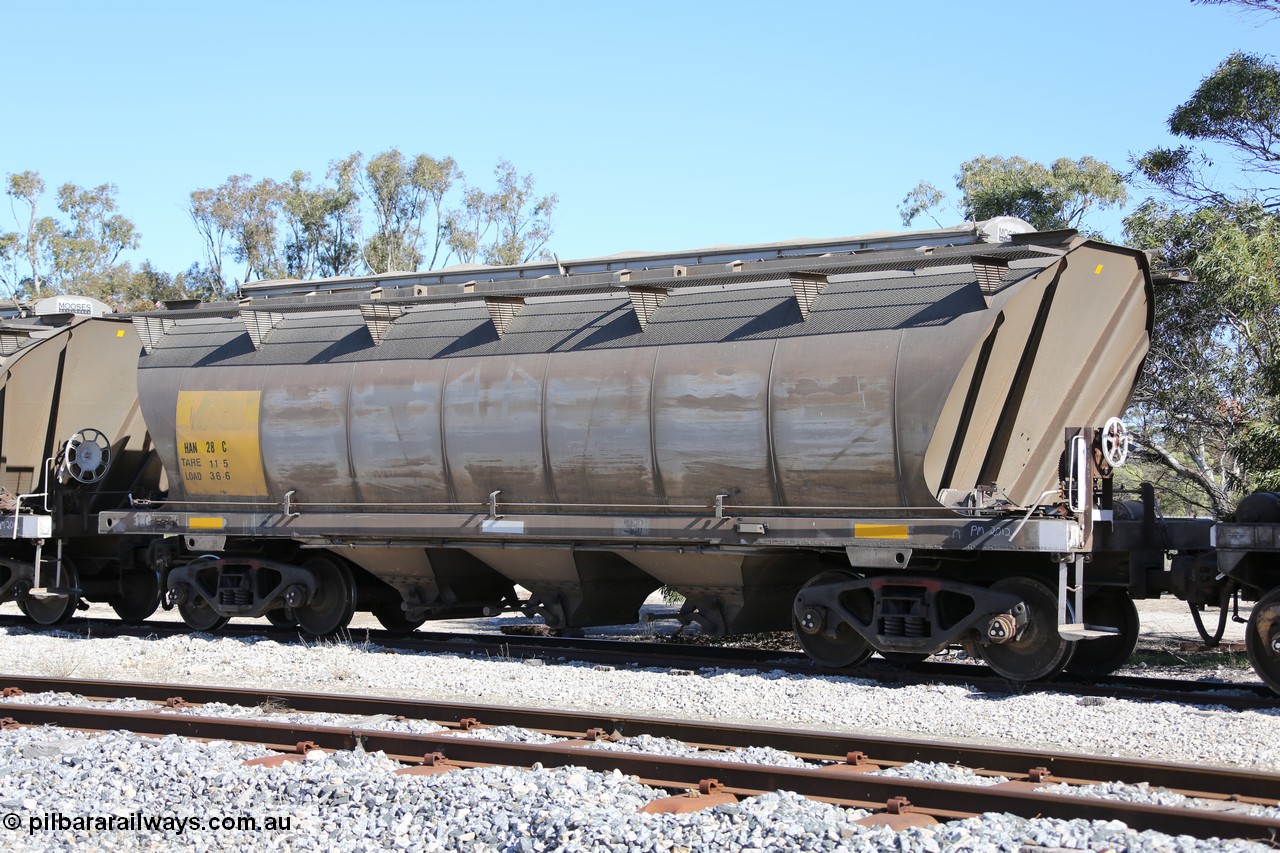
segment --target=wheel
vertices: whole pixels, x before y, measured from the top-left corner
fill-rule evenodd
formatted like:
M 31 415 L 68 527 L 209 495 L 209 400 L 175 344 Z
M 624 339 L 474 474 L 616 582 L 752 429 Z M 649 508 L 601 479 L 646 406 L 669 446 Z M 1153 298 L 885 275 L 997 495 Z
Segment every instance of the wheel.
M 1045 584 L 1032 578 L 1015 576 L 1002 579 L 992 585 L 991 589 L 1017 595 L 1023 600 L 1027 611 L 1027 623 L 1014 639 L 1002 644 L 979 644 L 979 651 L 985 661 L 998 675 L 1013 681 L 1030 681 L 1049 677 L 1061 671 L 1073 650 L 1076 643 L 1062 639 L 1058 633 L 1057 614 L 1057 596 Z
M 212 608 L 206 600 L 198 598 L 180 603 L 177 608 L 182 619 L 192 630 L 200 632 L 214 632 L 229 623 L 229 618 L 221 616 Z
M 877 653 L 888 662 L 898 666 L 907 667 L 911 667 L 923 662 L 929 658 L 931 654 L 885 651 L 881 651 Z
M 277 608 L 267 611 L 264 615 L 271 625 L 278 628 L 294 628 L 298 626 L 298 622 L 293 608 Z
M 1272 690 L 1280 694 L 1280 586 L 1265 594 L 1255 605 L 1246 627 L 1246 650 L 1253 669 Z
M 141 623 L 155 612 L 160 603 L 162 591 L 159 575 L 156 571 L 148 569 L 136 569 L 124 571 L 120 579 L 120 594 L 108 598 L 108 602 L 124 624 L 135 625 Z
M 22 613 L 39 625 L 50 626 L 66 623 L 76 611 L 80 598 L 77 593 L 72 592 L 64 595 L 37 598 L 27 594 L 19 595 L 17 604 Z M 79 588 L 78 573 L 70 560 L 63 559 L 59 575 L 55 579 L 47 566 L 45 570 L 45 580 L 53 579 L 57 588 L 74 590 Z
M 868 642 L 848 624 L 843 622 L 835 627 L 833 637 L 828 632 L 828 627 L 821 623 L 825 618 L 825 608 L 804 606 L 804 591 L 813 587 L 858 579 L 848 572 L 830 571 L 819 574 L 808 582 L 800 592 L 793 607 L 792 622 L 795 635 L 802 648 L 810 658 L 820 665 L 836 668 L 850 667 L 865 661 L 874 652 Z M 867 593 L 861 593 L 855 596 L 845 595 L 842 602 L 861 617 L 869 617 L 871 610 L 871 602 Z M 812 633 L 805 629 L 813 618 L 819 619 L 819 629 Z
M 400 600 L 376 605 L 372 610 L 372 614 L 385 629 L 391 632 L 399 634 L 409 634 L 426 622 L 426 615 L 415 619 L 407 619 L 406 612 L 402 609 Z
M 1065 667 L 1066 672 L 1080 677 L 1095 678 L 1111 674 L 1127 662 L 1135 649 L 1140 631 L 1139 614 L 1131 597 L 1123 590 L 1103 588 L 1087 596 L 1084 603 L 1084 617 L 1089 624 L 1119 628 L 1121 633 L 1113 636 L 1076 642 L 1074 651 Z
M 356 598 L 355 582 L 351 572 L 345 563 L 338 559 L 327 557 L 315 557 L 303 564 L 303 568 L 310 570 L 315 576 L 317 583 L 317 591 L 313 600 L 305 605 L 292 608 L 299 626 L 303 631 L 316 636 L 325 636 L 341 630 L 348 625 L 354 613 Z

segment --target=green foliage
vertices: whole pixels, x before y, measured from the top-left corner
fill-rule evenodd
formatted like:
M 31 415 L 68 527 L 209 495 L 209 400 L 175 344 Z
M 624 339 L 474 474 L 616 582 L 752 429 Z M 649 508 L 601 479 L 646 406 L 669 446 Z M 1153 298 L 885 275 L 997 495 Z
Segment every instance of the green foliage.
M 233 175 L 223 184 L 215 188 L 197 189 L 190 194 L 188 213 L 204 244 L 206 267 L 218 299 L 234 293 L 234 285 L 257 279 L 281 277 L 286 273 L 286 250 L 279 242 L 279 222 L 291 187 L 266 179 L 254 182 L 250 174 Z M 225 259 L 229 257 L 245 265 L 243 277 L 229 283 L 226 278 Z
M 494 171 L 496 187 L 492 192 L 465 184 L 465 176 L 454 159 L 419 154 L 410 159 L 394 148 L 365 161 L 360 151 L 331 163 L 323 181 L 313 182 L 310 173 L 296 169 L 285 182 L 234 174 L 219 186 L 192 190 L 186 210 L 202 242 L 202 260 L 173 276 L 144 263 L 139 270 L 121 260 L 122 253 L 140 245 L 134 224 L 116 211 L 116 187 L 106 183 L 90 189 L 67 183 L 56 192 L 57 215 L 46 214 L 46 184 L 36 171 L 9 173 L 4 184 L 17 228 L 0 233 L 0 294 L 18 300 L 65 292 L 94 296 L 122 308 L 154 307 L 156 302 L 179 298 L 219 300 L 235 297 L 241 284 L 258 279 L 290 277 L 301 279 L 433 268 L 455 257 L 467 262 L 520 263 L 546 252 L 557 195 L 537 195 L 532 175 L 520 175 L 512 163 L 501 159 Z M 361 226 L 371 224 L 367 238 Z
M 1019 157 L 982 157 L 962 163 L 956 186 L 964 195 L 964 211 L 969 219 L 980 220 L 1005 215 L 1019 216 L 1040 230 L 1079 228 L 1085 215 L 1091 208 L 1104 209 L 1124 203 L 1127 197 L 1122 175 L 1105 163 L 1089 156 L 1074 161 L 1063 157 L 1048 167 Z
M 331 164 L 324 183 L 313 183 L 310 174 L 296 170 L 285 184 L 234 175 L 221 187 L 193 191 L 188 212 L 204 243 L 205 255 L 200 277 L 211 282 L 210 292 L 228 296 L 240 282 L 275 276 L 298 278 L 407 271 L 449 262 L 521 263 L 542 253 L 553 231 L 552 216 L 558 198 L 554 195 L 536 196 L 532 175 L 521 176 L 511 163 L 501 159 L 494 171 L 496 187 L 492 192 L 465 185 L 465 176 L 454 159 L 420 154 L 410 158 L 394 147 L 367 160 L 359 151 Z M 226 257 L 245 263 L 244 276 L 228 282 L 223 265 Z M 456 207 L 447 206 L 456 195 L 460 197 Z M 366 221 L 370 225 L 367 237 L 361 230 Z
M 1244 493 L 1260 485 L 1259 476 L 1269 469 L 1280 469 L 1280 454 L 1269 454 L 1266 444 L 1255 440 L 1280 416 L 1280 265 L 1280 218 L 1252 202 L 1206 207 L 1186 212 L 1149 200 L 1125 221 L 1130 242 L 1152 249 L 1155 266 L 1188 271 L 1191 281 L 1156 289 L 1157 322 L 1144 374 L 1134 400 L 1144 457 L 1173 470 L 1198 484 L 1217 513 L 1227 512 Z
M 519 176 L 515 168 L 509 161 L 500 160 L 494 171 L 498 189 L 488 197 L 488 207 L 496 232 L 494 239 L 484 250 L 485 262 L 492 264 L 517 264 L 532 260 L 543 250 L 552 233 L 551 218 L 559 198 L 555 194 L 539 197 L 535 195 L 533 175 Z
M 149 261 L 145 261 L 137 271 L 126 267 L 116 279 L 117 307 L 121 310 L 150 310 L 163 301 L 192 298 L 194 288 L 198 287 L 198 282 L 192 281 L 186 273 L 175 276 L 155 269 Z
M 533 175 L 520 176 L 514 165 L 505 159 L 499 161 L 494 170 L 496 189 L 491 194 L 475 187 L 465 187 L 462 206 L 451 210 L 446 217 L 445 230 L 450 257 L 456 256 L 460 263 L 516 264 L 526 262 L 545 254 L 543 250 L 552 233 L 552 216 L 559 197 L 554 194 L 536 197 Z
M 446 194 L 463 176 L 452 157 L 437 159 L 422 153 L 410 161 L 396 148 L 371 158 L 362 174 L 361 183 L 365 196 L 372 203 L 377 231 L 364 246 L 365 263 L 372 272 L 409 271 L 417 270 L 423 259 L 422 246 L 430 242 L 433 264 L 444 241 L 443 225 L 444 215 L 441 205 Z M 426 231 L 430 216 L 432 229 L 431 237 Z
M 943 204 L 946 198 L 945 194 L 930 182 L 921 181 L 905 196 L 898 209 L 902 221 L 905 226 L 909 226 L 922 215 L 929 214 L 934 223 L 940 227 L 944 227 L 931 212 Z
M 285 271 L 290 278 L 307 279 L 313 276 L 341 276 L 355 272 L 360 256 L 358 237 L 360 222 L 358 206 L 359 198 L 351 172 L 339 163 L 330 168 L 330 177 L 336 180 L 335 186 L 309 187 L 310 174 L 295 170 L 284 192 L 283 211 L 288 235 L 283 248 Z
M 14 202 L 15 208 L 19 205 L 25 206 L 26 215 L 23 233 L 11 232 L 5 235 L 6 269 L 13 269 L 12 275 L 5 280 L 15 297 L 24 286 L 36 292 L 41 288 L 41 271 L 47 259 L 41 255 L 45 245 L 40 238 L 38 212 L 39 201 L 45 190 L 45 184 L 37 172 L 27 171 L 8 175 L 6 193 Z M 18 274 L 19 258 L 25 261 L 30 274 L 24 278 Z
M 1277 132 L 1280 128 L 1280 69 L 1259 56 L 1236 52 L 1231 55 L 1203 80 L 1189 101 L 1175 109 L 1169 120 L 1170 130 L 1178 136 L 1194 139 L 1211 139 L 1238 147 L 1245 153 L 1266 162 L 1277 162 L 1274 144 Z
M 88 189 L 69 183 L 60 186 L 56 195 L 56 206 L 62 218 L 40 214 L 46 185 L 37 173 L 30 171 L 7 175 L 7 193 L 13 200 L 18 223 L 23 230 L 0 234 L 0 277 L 12 298 L 35 298 L 55 293 L 73 292 L 98 298 L 109 303 L 119 303 L 123 283 L 132 273 L 131 267 L 119 261 L 121 252 L 137 247 L 139 238 L 134 225 L 116 212 L 115 185 L 104 184 Z
M 1273 402 L 1271 420 L 1255 420 L 1245 424 L 1240 440 L 1239 454 L 1241 463 L 1251 472 L 1250 481 L 1254 489 L 1270 491 L 1280 491 L 1280 421 L 1275 420 L 1275 407 Z
M 481 241 L 487 231 L 492 220 L 492 207 L 488 195 L 481 189 L 470 187 L 464 189 L 462 207 L 450 210 L 446 217 L 444 227 L 449 253 L 448 258 L 457 257 L 459 263 L 469 264 L 477 262 L 481 249 Z
M 1048 166 L 1019 157 L 979 156 L 961 164 L 955 184 L 961 195 L 959 209 L 966 219 L 978 221 L 1006 215 L 1022 218 L 1039 230 L 1082 228 L 1085 217 L 1091 210 L 1104 210 L 1124 203 L 1127 199 L 1123 176 L 1107 164 L 1089 156 L 1076 160 L 1060 158 Z M 933 184 L 922 182 L 907 195 L 899 209 L 905 226 L 940 205 L 946 198 Z
M 23 244 L 19 234 L 12 232 L 0 233 L 0 284 L 4 285 L 5 296 L 11 296 L 18 293 L 23 279 L 20 271 L 23 254 Z
M 83 189 L 73 184 L 65 184 L 58 190 L 58 209 L 69 218 L 69 226 L 51 235 L 50 242 L 56 268 L 61 271 L 77 270 L 81 277 L 96 281 L 104 280 L 110 276 L 122 250 L 137 248 L 138 238 L 134 224 L 116 212 L 115 196 L 117 188 L 113 185 L 101 185 L 91 190 Z
M 231 252 L 233 259 L 247 265 L 243 281 L 271 277 L 280 267 L 275 249 L 276 219 L 282 199 L 278 184 L 268 178 L 253 184 L 248 174 L 231 177 L 221 189 L 225 194 L 225 198 L 233 215 L 226 225 L 232 239 Z
M 363 247 L 363 260 L 368 270 L 373 273 L 415 271 L 421 266 L 422 256 L 416 242 L 410 235 L 390 233 L 376 235 L 368 240 Z
M 1168 120 L 1169 130 L 1180 137 L 1223 146 L 1244 172 L 1259 176 L 1280 175 L 1280 68 L 1264 57 L 1236 52 L 1230 55 L 1199 85 L 1188 101 L 1175 109 Z M 1205 175 L 1214 162 L 1208 153 L 1185 146 L 1153 149 L 1135 160 L 1136 174 L 1174 198 L 1199 205 L 1230 204 L 1233 194 L 1213 184 Z M 1275 187 L 1259 186 L 1245 193 L 1269 211 L 1280 210 L 1280 198 Z
M 1157 289 L 1156 329 L 1131 416 L 1138 420 L 1139 459 L 1192 484 L 1215 514 L 1225 514 L 1249 490 L 1280 487 L 1280 268 L 1280 206 L 1275 189 L 1257 185 L 1244 190 L 1216 185 L 1205 176 L 1213 160 L 1207 151 L 1186 145 L 1150 150 L 1135 161 L 1135 174 L 1163 192 L 1172 204 L 1148 200 L 1125 220 L 1129 242 L 1152 252 L 1153 267 L 1187 272 L 1189 282 Z M 1186 139 L 1227 149 L 1245 172 L 1255 176 L 1280 175 L 1280 67 L 1261 57 L 1236 52 L 1225 59 L 1168 118 L 1169 131 Z
M 235 214 L 231 203 L 224 192 L 213 189 L 197 189 L 191 193 L 187 211 L 202 241 L 206 263 L 203 268 L 210 298 L 220 299 L 225 295 L 226 283 L 223 274 L 223 259 L 230 230 Z

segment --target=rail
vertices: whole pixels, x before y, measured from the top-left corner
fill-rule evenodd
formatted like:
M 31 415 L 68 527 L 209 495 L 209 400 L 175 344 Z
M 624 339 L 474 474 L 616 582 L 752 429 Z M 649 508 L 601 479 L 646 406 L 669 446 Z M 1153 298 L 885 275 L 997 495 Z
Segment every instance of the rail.
M 126 729 L 140 735 L 168 735 L 258 743 L 293 752 L 302 743 L 323 749 L 380 751 L 401 762 L 421 762 L 424 755 L 454 766 L 576 766 L 599 772 L 617 771 L 654 786 L 676 791 L 696 788 L 712 778 L 728 793 L 753 795 L 782 789 L 845 806 L 877 809 L 902 796 L 917 810 L 946 820 L 989 812 L 1064 819 L 1122 820 L 1132 828 L 1195 836 L 1273 840 L 1280 837 L 1280 819 L 1212 807 L 1215 802 L 1276 806 L 1280 799 L 1280 781 L 1274 773 L 903 739 L 689 721 L 382 698 L 202 687 L 2 677 L 11 725 L 57 725 L 95 731 Z M 273 707 L 354 715 L 393 714 L 440 724 L 448 731 L 430 734 L 393 732 L 372 728 L 212 717 L 190 712 L 191 700 L 254 707 L 269 701 Z M 1073 785 L 1115 782 L 1146 783 L 1207 802 L 1203 807 L 1167 807 L 1043 790 L 1037 787 L 1051 781 Z M 1018 784 L 976 786 L 842 771 L 841 766 L 863 764 L 862 771 L 915 762 L 939 762 L 973 768 L 981 775 L 1003 775 Z M 39 682 L 53 690 L 92 696 L 125 695 L 169 704 L 169 708 L 135 711 L 27 704 L 15 693 Z M 701 757 L 672 757 L 598 748 L 592 741 L 640 735 L 677 739 L 698 746 Z M 765 765 L 719 760 L 715 752 L 761 745 L 787 751 L 807 762 L 804 767 Z M 546 744 L 513 743 L 476 737 L 486 726 L 528 727 L 562 739 Z

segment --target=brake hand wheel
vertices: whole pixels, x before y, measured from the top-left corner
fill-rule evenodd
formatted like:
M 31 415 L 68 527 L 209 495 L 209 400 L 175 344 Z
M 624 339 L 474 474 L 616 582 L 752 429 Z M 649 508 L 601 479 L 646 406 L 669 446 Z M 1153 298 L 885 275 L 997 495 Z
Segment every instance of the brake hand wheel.
M 106 474 L 111 462 L 112 456 L 110 441 L 101 431 L 87 427 L 77 432 L 66 442 L 63 459 L 63 472 L 82 484 L 91 484 L 100 481 Z
M 1129 455 L 1131 439 L 1126 426 L 1119 417 L 1112 417 L 1105 424 L 1102 431 L 1101 440 L 1102 453 L 1105 460 L 1110 467 L 1115 468 L 1122 466 Z

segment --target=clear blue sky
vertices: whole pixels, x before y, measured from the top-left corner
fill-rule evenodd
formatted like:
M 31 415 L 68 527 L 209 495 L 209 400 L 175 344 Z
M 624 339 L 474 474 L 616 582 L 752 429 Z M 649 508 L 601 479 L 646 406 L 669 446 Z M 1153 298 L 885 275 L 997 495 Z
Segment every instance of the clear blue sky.
M 62 182 L 117 184 L 119 207 L 142 232 L 141 249 L 133 256 L 175 273 L 201 257 L 199 240 L 183 210 L 191 190 L 218 185 L 237 172 L 283 180 L 296 168 L 322 176 L 329 162 L 357 150 L 453 155 L 471 178 L 487 186 L 495 160 L 503 156 L 561 198 L 551 247 L 564 260 L 631 250 L 675 250 L 708 245 L 838 236 L 901 228 L 895 207 L 920 178 L 951 190 L 959 162 L 977 155 L 1020 155 L 1041 161 L 1092 154 L 1124 170 L 1128 156 L 1169 141 L 1164 121 L 1230 50 L 1277 53 L 1280 22 L 1177 0 L 1052 3 L 705 3 L 353 2 L 76 3 L 8 3 L 0 173 L 39 170 L 52 192 Z M 1120 237 L 1119 215 L 1094 221 L 1114 240 Z M 6 205 L 0 205 L 0 231 L 15 228 Z

